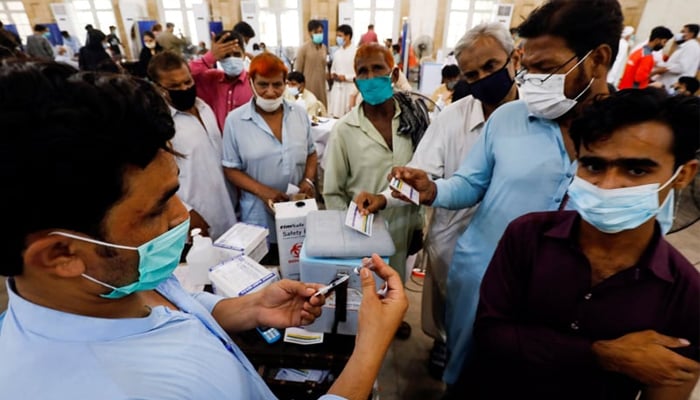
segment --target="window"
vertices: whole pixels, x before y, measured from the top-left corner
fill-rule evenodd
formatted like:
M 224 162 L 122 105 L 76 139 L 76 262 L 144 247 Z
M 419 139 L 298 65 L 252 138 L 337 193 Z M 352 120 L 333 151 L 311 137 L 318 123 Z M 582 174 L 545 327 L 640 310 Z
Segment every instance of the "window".
M 0 21 L 7 25 L 14 24 L 22 41 L 26 40 L 26 37 L 32 34 L 33 30 L 25 11 L 22 1 L 16 0 L 11 1 L 9 0 L 0 0 Z
M 483 22 L 487 22 L 492 21 L 497 2 L 496 0 L 450 0 L 445 29 L 445 47 L 452 48 L 456 45 L 457 41 L 470 29 Z
M 353 2 L 354 10 L 353 22 L 354 20 L 353 32 L 355 41 L 359 43 L 361 35 L 365 33 L 369 24 L 374 24 L 374 29 L 380 43 L 389 38 L 395 39 L 398 37 L 399 23 L 399 11 L 401 3 L 400 0 L 358 0 Z
M 300 0 L 258 0 L 259 10 L 259 25 L 260 30 L 259 35 L 259 41 L 265 43 L 268 48 L 277 46 L 288 47 L 298 47 L 303 43 L 302 32 L 306 33 L 306 24 L 301 22 L 300 11 Z
M 93 25 L 94 28 L 99 30 L 106 34 L 109 34 L 109 26 L 117 26 L 112 4 L 110 0 L 73 0 L 72 2 L 78 22 L 78 28 L 80 29 L 89 24 Z
M 197 0 L 161 0 L 163 15 L 162 25 L 164 30 L 166 23 L 174 23 L 174 34 L 177 36 L 184 35 L 192 43 L 198 43 L 205 38 L 199 37 L 196 27 L 193 4 L 198 4 L 202 2 Z

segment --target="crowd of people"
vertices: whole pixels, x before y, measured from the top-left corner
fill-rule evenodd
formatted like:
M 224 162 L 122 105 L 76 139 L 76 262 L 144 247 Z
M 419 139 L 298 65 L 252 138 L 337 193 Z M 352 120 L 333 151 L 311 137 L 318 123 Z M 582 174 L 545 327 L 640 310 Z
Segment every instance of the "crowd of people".
M 677 213 L 678 193 L 694 181 L 700 162 L 699 25 L 687 23 L 678 34 L 663 26 L 653 28 L 647 41 L 634 48 L 618 0 L 547 0 L 527 16 L 514 35 L 500 22 L 480 23 L 459 39 L 433 98 L 416 95 L 398 66 L 393 41 L 380 44 L 372 24 L 357 40 L 350 25 L 337 26 L 333 50 L 324 43 L 325 27 L 318 19 L 307 22 L 308 37 L 290 65 L 260 44 L 251 52 L 245 51 L 255 32 L 245 21 L 214 35 L 196 57 L 183 57 L 186 40 L 174 33 L 174 24 L 157 24 L 142 34 L 143 46 L 135 69 L 122 67 L 124 51 L 115 27 L 107 34 L 87 25 L 85 45 L 65 31 L 60 47 L 50 45 L 46 27 L 38 24 L 24 46 L 0 25 L 0 124 L 10 134 L 2 135 L 0 169 L 8 193 L 0 200 L 14 229 L 4 247 L 9 306 L 0 319 L 0 385 L 8 398 L 157 398 L 266 399 L 275 397 L 230 336 L 260 326 L 283 328 L 310 324 L 319 316 L 326 297 L 313 295 L 322 284 L 281 279 L 255 294 L 226 299 L 209 293 L 187 293 L 173 275 L 192 228 L 215 240 L 238 221 L 269 228 L 270 251 L 261 264 L 279 264 L 273 204 L 290 200 L 290 186 L 329 209 L 345 210 L 354 201 L 362 214 L 379 213 L 386 222 L 396 249 L 388 264 L 376 255 L 364 260 L 360 273 L 363 293 L 354 353 L 323 399 L 367 399 L 391 341 L 411 334 L 403 318 L 409 304 L 404 289 L 408 256 L 420 252 L 427 271 L 422 300 L 422 329 L 435 340 L 430 356 L 430 372 L 448 385 L 443 398 L 631 399 L 687 399 L 700 377 L 700 272 L 665 240 Z M 312 126 L 319 117 L 336 118 L 321 164 L 312 136 Z M 418 192 L 418 205 L 388 186 L 391 179 L 400 179 Z M 375 291 L 375 276 L 387 282 L 386 294 Z M 667 57 L 658 53 L 673 39 L 673 52 Z

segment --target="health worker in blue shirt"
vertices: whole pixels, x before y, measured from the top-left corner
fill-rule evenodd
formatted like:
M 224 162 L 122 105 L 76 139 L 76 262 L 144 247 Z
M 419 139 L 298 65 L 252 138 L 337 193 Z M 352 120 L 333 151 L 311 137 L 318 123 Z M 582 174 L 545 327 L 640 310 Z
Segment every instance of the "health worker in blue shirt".
M 0 136 L 0 176 L 9 193 L 0 197 L 0 208 L 8 210 L 7 221 L 12 228 L 1 248 L 3 262 L 0 274 L 7 277 L 8 309 L 0 317 L 0 397 L 10 399 L 272 399 L 276 398 L 228 334 L 265 325 L 280 328 L 310 324 L 320 314 L 325 298 L 313 295 L 321 285 L 287 280 L 277 281 L 258 292 L 228 300 L 208 293 L 186 293 L 172 274 L 178 264 L 189 229 L 188 212 L 176 194 L 179 189 L 177 156 L 170 143 L 175 131 L 170 109 L 151 83 L 122 75 L 77 71 L 67 65 L 48 61 L 0 61 L 0 125 L 20 134 Z M 324 399 L 367 399 L 387 350 L 408 306 L 399 276 L 376 255 L 361 272 L 363 296 L 355 351 Z M 380 300 L 371 270 L 388 283 L 389 291 Z
M 561 207 L 569 184 L 575 173 L 574 163 L 575 153 L 568 131 L 572 118 L 578 114 L 590 99 L 608 93 L 606 82 L 607 71 L 617 52 L 622 25 L 622 14 L 617 0 L 596 0 L 576 1 L 550 0 L 531 13 L 519 28 L 520 37 L 524 38 L 524 53 L 521 63 L 524 69 L 518 73 L 523 100 L 504 104 L 490 116 L 481 135 L 456 173 L 448 179 L 430 180 L 424 171 L 405 167 L 396 167 L 390 175 L 404 180 L 419 191 L 421 203 L 441 208 L 458 209 L 480 204 L 469 226 L 458 240 L 448 272 L 446 318 L 448 361 L 443 378 L 448 385 L 455 384 L 471 351 L 473 325 L 479 297 L 479 287 L 485 270 L 508 223 L 521 215 L 535 211 L 556 210 Z

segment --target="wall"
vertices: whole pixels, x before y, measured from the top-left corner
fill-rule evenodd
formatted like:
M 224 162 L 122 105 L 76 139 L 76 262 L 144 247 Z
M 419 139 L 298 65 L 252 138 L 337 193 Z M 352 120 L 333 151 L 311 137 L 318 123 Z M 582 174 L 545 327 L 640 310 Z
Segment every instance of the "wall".
M 675 33 L 679 32 L 683 25 L 690 23 L 700 23 L 700 1 L 694 0 L 647 0 L 636 33 L 636 43 L 646 42 L 653 27 L 661 25 L 665 26 L 670 29 Z

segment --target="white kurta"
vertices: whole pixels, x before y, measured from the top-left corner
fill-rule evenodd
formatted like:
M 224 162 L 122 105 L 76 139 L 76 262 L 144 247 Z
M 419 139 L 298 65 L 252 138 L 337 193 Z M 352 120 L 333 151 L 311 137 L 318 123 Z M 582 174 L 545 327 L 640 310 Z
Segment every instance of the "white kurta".
M 668 90 L 681 76 L 686 76 L 695 77 L 700 67 L 700 43 L 695 39 L 690 39 L 680 45 L 676 50 L 669 58 L 667 62 L 660 64 L 670 70 L 660 76 L 657 81 L 661 81 Z
M 209 233 L 214 240 L 222 234 L 237 222 L 234 207 L 236 200 L 234 192 L 225 178 L 221 164 L 222 156 L 222 136 L 217 124 L 216 118 L 210 107 L 197 97 L 195 105 L 200 115 L 202 122 L 194 115 L 179 111 L 171 107 L 171 111 L 175 125 L 175 135 L 172 141 L 173 148 L 178 152 L 187 156 L 175 158 L 179 168 L 179 177 L 180 187 L 177 193 L 181 200 L 201 215 L 210 226 Z
M 621 38 L 619 42 L 619 46 L 618 53 L 612 66 L 608 73 L 607 82 L 617 87 L 618 81 L 622 77 L 629 54 L 629 43 L 625 38 Z
M 346 80 L 343 82 L 335 81 L 330 92 L 330 98 L 328 110 L 330 116 L 339 118 L 346 114 L 352 108 L 350 104 L 350 98 L 355 89 L 353 80 L 355 76 L 354 67 L 354 62 L 355 54 L 357 49 L 353 44 L 347 47 L 341 48 L 335 51 L 331 68 L 331 74 L 344 75 Z

